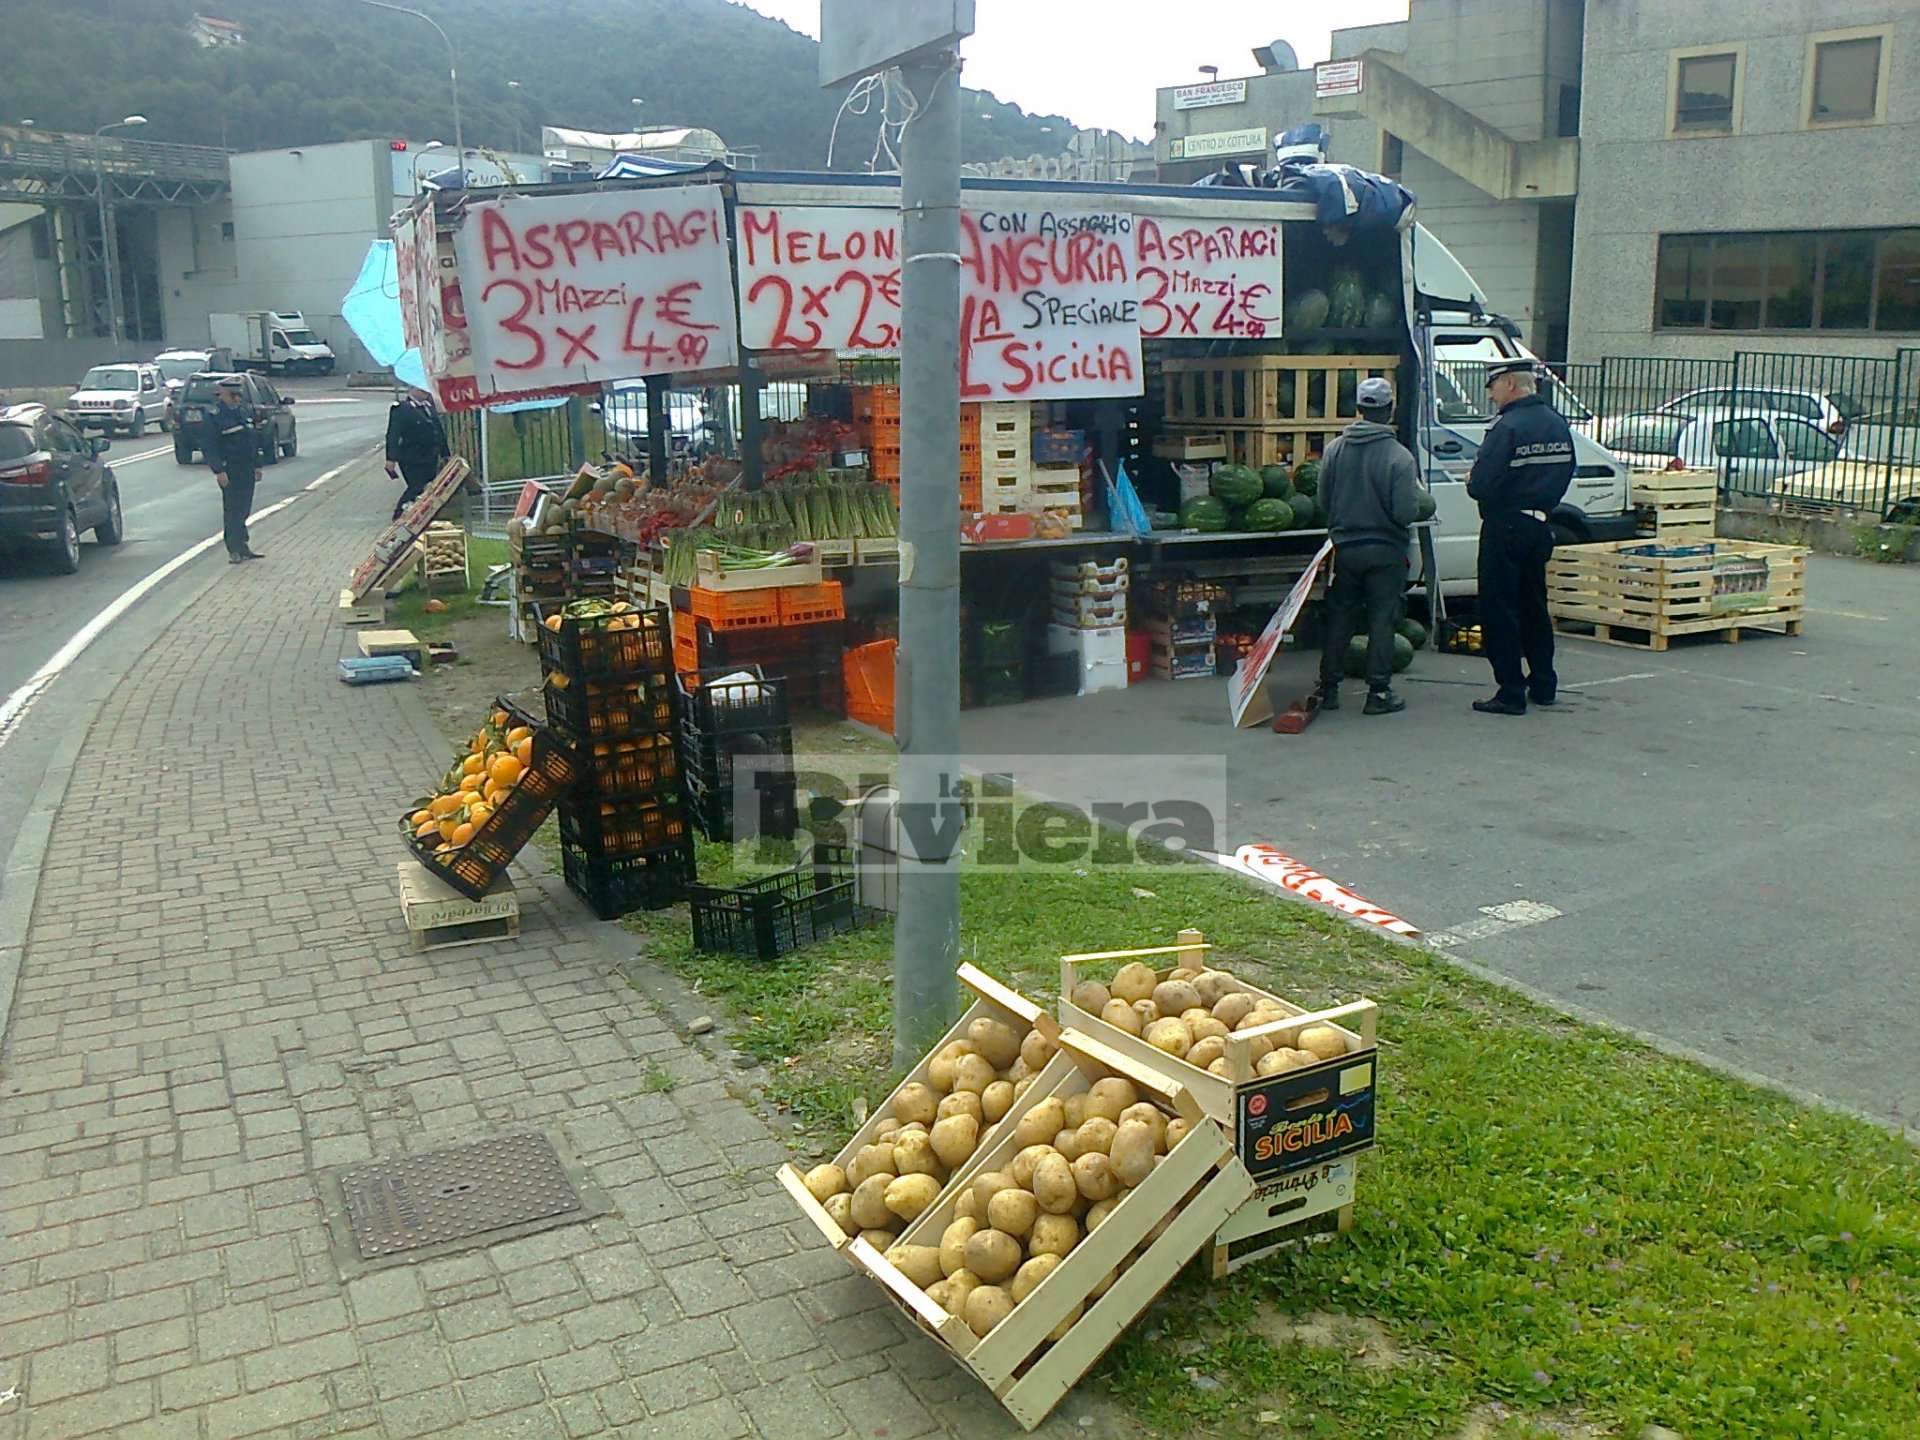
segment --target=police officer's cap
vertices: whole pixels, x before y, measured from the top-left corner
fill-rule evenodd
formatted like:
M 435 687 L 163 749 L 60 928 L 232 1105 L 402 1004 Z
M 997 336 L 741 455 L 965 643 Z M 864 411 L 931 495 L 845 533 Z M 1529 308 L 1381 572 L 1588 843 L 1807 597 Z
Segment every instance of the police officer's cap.
M 1489 386 L 1499 376 L 1511 374 L 1535 375 L 1536 371 L 1536 362 L 1530 358 L 1517 358 L 1489 363 L 1486 368 L 1486 382 Z
M 244 380 L 237 376 L 226 376 L 216 381 L 216 389 L 223 391 L 239 391 L 245 388 Z

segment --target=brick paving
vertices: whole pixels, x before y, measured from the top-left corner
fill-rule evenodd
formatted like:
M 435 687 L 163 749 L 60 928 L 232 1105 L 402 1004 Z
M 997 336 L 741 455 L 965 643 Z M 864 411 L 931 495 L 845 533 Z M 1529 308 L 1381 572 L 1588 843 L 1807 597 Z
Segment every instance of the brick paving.
M 334 663 L 353 643 L 331 620 L 339 581 L 380 524 L 391 486 L 371 466 L 355 470 L 261 528 L 267 562 L 231 570 L 128 670 L 87 735 L 49 846 L 0 1067 L 0 1394 L 0 1440 L 346 1435 L 483 1437 L 670 1436 L 675 1440 L 1019 1434 L 987 1394 L 822 1246 L 770 1179 L 786 1150 L 708 1055 L 683 1039 L 619 973 L 623 941 L 551 882 L 523 883 L 520 939 L 416 956 L 397 913 L 393 815 L 442 761 L 422 737 L 425 710 L 407 686 L 342 687 Z M 343 1280 L 322 1200 L 321 1171 L 532 1128 L 554 1135 L 614 1207 L 597 1220 Z M 1072 1396 L 1046 1428 L 1062 1435 L 1110 1433 L 1084 1401 Z M 664 1066 L 671 1090 L 642 1084 Z

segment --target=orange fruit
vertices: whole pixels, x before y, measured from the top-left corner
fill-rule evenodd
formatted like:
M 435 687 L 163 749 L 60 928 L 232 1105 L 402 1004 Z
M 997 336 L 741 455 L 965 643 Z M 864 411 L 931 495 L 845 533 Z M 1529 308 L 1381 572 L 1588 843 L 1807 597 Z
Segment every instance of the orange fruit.
M 462 760 L 462 768 L 465 774 L 470 775 L 477 773 L 483 768 L 484 761 L 479 754 L 470 754 Z
M 509 730 L 506 736 L 506 743 L 510 746 L 516 746 L 521 742 L 529 738 L 533 733 L 531 729 L 523 725 Z
M 476 831 L 489 819 L 494 812 L 492 807 L 484 803 L 475 803 L 469 807 L 468 812 L 469 821 Z
M 416 827 L 427 822 L 433 818 L 429 809 L 422 808 L 412 813 L 409 819 L 410 823 Z
M 452 832 L 449 838 L 452 845 L 456 847 L 464 846 L 471 840 L 476 828 L 472 823 L 464 823 L 457 826 Z
M 465 775 L 460 783 L 460 789 L 462 793 L 469 796 L 480 790 L 486 782 L 486 777 L 478 773 Z
M 515 746 L 512 753 L 523 771 L 531 766 L 533 751 L 533 740 L 530 735 Z
M 438 828 L 442 839 L 449 842 L 461 823 L 454 815 L 447 815 L 440 820 Z
M 438 822 L 430 819 L 417 825 L 414 833 L 416 838 L 428 839 L 438 835 Z
M 506 710 L 497 710 L 492 713 L 491 722 L 495 727 L 504 727 L 508 724 L 510 717 Z
M 524 768 L 523 763 L 513 755 L 501 755 L 493 759 L 489 768 L 489 773 L 492 779 L 503 787 L 511 786 L 519 780 Z
M 562 627 L 562 617 L 557 614 L 547 617 L 544 623 L 549 630 L 556 633 L 560 631 Z
M 459 796 L 451 794 L 437 796 L 430 802 L 428 809 L 431 816 L 436 817 L 445 817 L 460 807 L 461 801 Z

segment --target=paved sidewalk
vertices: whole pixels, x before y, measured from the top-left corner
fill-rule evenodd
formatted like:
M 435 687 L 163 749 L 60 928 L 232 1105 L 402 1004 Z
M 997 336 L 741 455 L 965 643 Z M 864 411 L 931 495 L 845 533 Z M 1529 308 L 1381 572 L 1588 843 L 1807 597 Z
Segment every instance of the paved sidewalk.
M 440 765 L 418 696 L 403 686 L 345 688 L 333 664 L 352 641 L 331 619 L 339 582 L 385 514 L 390 484 L 367 465 L 260 527 L 266 562 L 230 570 L 129 670 L 87 735 L 53 834 L 0 1064 L 0 1394 L 0 1440 L 251 1435 L 808 1437 L 1018 1434 L 993 1400 L 823 1247 L 769 1178 L 786 1151 L 715 1063 L 671 1028 L 619 973 L 631 945 L 553 885 L 546 897 L 524 877 L 521 939 L 415 956 L 397 914 L 395 812 Z M 554 1136 L 614 1206 L 603 1219 L 342 1281 L 317 1178 L 332 1168 L 532 1129 Z M 1077 1395 L 1049 1423 L 1055 1434 L 1112 1433 Z

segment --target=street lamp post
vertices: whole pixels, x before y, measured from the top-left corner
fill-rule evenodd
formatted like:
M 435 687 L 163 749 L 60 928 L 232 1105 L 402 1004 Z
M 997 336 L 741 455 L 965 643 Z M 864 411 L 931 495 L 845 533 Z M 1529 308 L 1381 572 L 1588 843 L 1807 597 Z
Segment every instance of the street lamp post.
M 517 104 L 514 108 L 515 140 L 515 153 L 524 153 L 523 128 L 519 110 Z M 521 83 L 516 80 L 509 79 L 506 84 L 508 90 L 513 91 L 522 89 Z
M 140 126 L 147 123 L 146 116 L 135 114 L 105 125 L 93 132 L 93 156 L 96 175 L 96 193 L 102 242 L 102 254 L 109 315 L 110 332 L 117 357 L 122 340 L 116 267 L 116 241 L 109 223 L 104 186 L 104 170 L 102 161 L 103 137 L 110 130 Z
M 419 158 L 433 151 L 445 148 L 444 142 L 437 140 L 433 140 L 422 146 L 420 150 L 415 153 L 411 164 L 412 176 L 412 192 L 416 194 L 420 192 L 421 186 L 419 170 Z
M 383 0 L 359 0 L 369 6 L 415 17 L 429 24 L 447 47 L 449 58 L 449 74 L 456 158 L 461 177 L 461 189 L 465 187 L 465 152 L 461 125 L 457 75 L 457 56 L 451 39 L 437 22 L 423 12 Z

